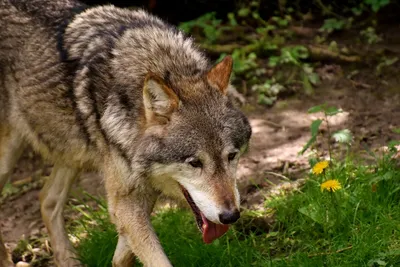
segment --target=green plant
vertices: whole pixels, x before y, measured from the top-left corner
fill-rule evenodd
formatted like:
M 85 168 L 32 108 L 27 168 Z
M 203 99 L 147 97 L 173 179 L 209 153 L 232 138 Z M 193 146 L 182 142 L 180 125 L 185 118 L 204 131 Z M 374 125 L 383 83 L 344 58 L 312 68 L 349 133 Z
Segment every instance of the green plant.
M 282 244 L 286 238 L 290 240 L 281 252 L 280 261 L 276 266 L 307 266 L 339 266 L 397 266 L 400 262 L 400 230 L 398 226 L 400 219 L 398 202 L 400 198 L 400 171 L 388 153 L 382 156 L 372 165 L 364 163 L 358 159 L 347 158 L 343 161 L 337 162 L 330 162 L 328 167 L 319 175 L 310 174 L 302 188 L 298 191 L 289 193 L 284 197 L 275 197 L 266 202 L 267 206 L 275 208 L 277 222 L 274 229 L 279 232 L 275 242 Z M 341 185 L 335 192 L 320 189 L 325 182 L 334 180 Z
M 212 44 L 216 42 L 222 33 L 221 20 L 216 19 L 216 12 L 211 12 L 205 14 L 194 20 L 186 22 L 180 23 L 179 28 L 188 33 L 193 33 L 200 30 L 200 35 L 204 37 L 204 42 Z
M 352 20 L 351 18 L 347 20 L 343 19 L 331 18 L 329 18 L 324 20 L 324 23 L 320 29 L 320 31 L 330 33 L 334 31 L 337 31 L 350 27 Z
M 279 56 L 274 56 L 270 57 L 269 62 L 270 67 L 274 67 L 278 65 L 287 64 L 291 64 L 299 66 L 301 65 L 301 60 L 304 59 L 308 58 L 309 54 L 307 48 L 303 46 L 295 46 L 291 47 L 283 47 Z
M 330 158 L 332 158 L 332 154 L 330 142 L 330 138 L 333 138 L 336 142 L 346 144 L 348 147 L 352 141 L 352 135 L 350 130 L 346 129 L 340 130 L 334 133 L 331 133 L 328 117 L 336 115 L 343 112 L 341 109 L 332 106 L 328 106 L 325 104 L 321 105 L 315 106 L 308 110 L 308 114 L 320 112 L 323 114 L 323 117 L 312 121 L 310 129 L 311 129 L 311 137 L 299 153 L 302 154 L 308 149 L 317 141 L 317 137 L 319 134 L 319 130 L 322 123 L 324 122 L 327 126 L 328 138 L 327 137 L 328 149 Z
M 361 31 L 360 30 L 360 35 L 366 40 L 368 44 L 375 44 L 382 41 L 382 38 L 378 35 L 377 34 L 375 28 L 371 27 L 367 27 L 367 28 Z
M 375 69 L 377 75 L 379 75 L 381 74 L 383 69 L 394 64 L 398 61 L 398 57 L 386 58 L 388 57 L 383 56 L 378 64 Z
M 281 28 L 285 28 L 289 26 L 292 21 L 292 17 L 289 15 L 286 15 L 282 16 L 272 16 L 270 20 L 279 27 Z
M 313 87 L 319 83 L 319 78 L 318 74 L 314 72 L 313 68 L 308 64 L 303 62 L 302 60 L 307 59 L 309 55 L 306 47 L 302 46 L 288 46 L 281 49 L 280 55 L 270 57 L 269 62 L 269 66 L 273 67 L 284 66 L 289 66 L 293 67 L 290 75 L 283 76 L 285 81 L 283 84 L 289 84 L 298 73 L 300 76 L 301 82 L 306 93 L 309 94 L 313 92 Z
M 275 266 L 396 266 L 400 264 L 400 208 L 398 204 L 400 197 L 400 169 L 393 156 L 398 152 L 396 147 L 400 142 L 395 141 L 389 143 L 387 151 L 380 155 L 373 154 L 374 162 L 368 162 L 357 156 L 348 154 L 344 159 L 331 159 L 330 161 L 310 160 L 311 169 L 302 187 L 297 190 L 269 197 L 264 205 L 274 209 L 276 221 L 274 228 L 274 246 L 282 248 L 275 255 Z M 316 139 L 320 126 L 324 121 L 328 125 L 328 139 L 331 138 L 327 117 L 335 115 L 343 111 L 335 107 L 330 107 L 324 104 L 310 108 L 309 113 L 322 112 L 322 118 L 313 121 L 311 125 L 312 139 L 303 147 L 307 149 Z M 331 135 L 338 142 L 350 144 L 352 139 L 350 131 L 345 129 Z
M 373 12 L 377 12 L 383 7 L 389 4 L 390 2 L 390 0 L 363 0 L 363 1 L 365 4 L 370 6 L 373 11 Z
M 250 3 L 247 3 L 241 7 L 239 7 L 237 13 L 236 12 L 237 17 L 241 19 L 242 23 L 241 24 L 245 25 L 249 23 L 251 24 L 253 23 L 263 25 L 268 25 L 268 23 L 261 17 L 259 12 L 259 8 L 261 1 L 257 0 L 253 0 L 255 1 L 250 1 Z M 252 20 L 254 21 L 252 23 L 251 19 Z
M 270 79 L 261 84 L 256 84 L 252 86 L 252 90 L 256 92 L 257 94 L 257 102 L 260 104 L 268 106 L 272 105 L 277 99 L 279 93 L 287 89 L 282 85 L 278 83 L 273 79 Z
M 86 193 L 85 195 L 90 199 L 94 200 L 97 205 L 96 209 L 88 205 L 83 200 L 79 200 L 81 204 L 72 207 L 82 215 L 73 230 L 75 237 L 79 240 L 77 252 L 77 257 L 84 266 L 102 267 L 111 266 L 113 254 L 117 244 L 118 239 L 115 227 L 110 221 L 105 199 L 100 198 L 96 198 Z
M 246 78 L 250 78 L 251 72 L 260 67 L 257 61 L 257 54 L 253 52 L 246 54 L 243 50 L 239 49 L 235 49 L 231 55 L 233 59 L 233 78 L 235 78 L 235 75 L 241 75 L 245 77 Z M 224 58 L 225 54 L 222 54 L 220 58 Z

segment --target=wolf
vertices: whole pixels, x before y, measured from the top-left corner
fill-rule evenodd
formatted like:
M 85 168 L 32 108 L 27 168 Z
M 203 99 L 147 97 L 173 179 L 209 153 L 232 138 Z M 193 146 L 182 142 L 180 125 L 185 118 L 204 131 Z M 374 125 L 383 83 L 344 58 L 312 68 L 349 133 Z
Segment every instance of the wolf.
M 150 214 L 160 193 L 187 202 L 192 210 L 205 243 L 209 243 L 224 234 L 240 216 L 240 198 L 237 187 L 236 172 L 239 159 L 247 148 L 251 137 L 251 128 L 247 118 L 228 97 L 233 60 L 229 55 L 216 63 L 211 62 L 190 37 L 175 27 L 144 11 L 119 8 L 112 5 L 89 7 L 74 0 L 0 0 L 0 190 L 4 186 L 24 148 L 29 145 L 55 165 L 40 194 L 41 214 L 48 231 L 56 266 L 79 266 L 65 228 L 63 213 L 69 191 L 76 177 L 83 171 L 98 171 L 103 176 L 110 216 L 118 231 L 118 242 L 112 261 L 114 267 L 132 266 L 136 256 L 145 266 L 160 267 L 172 266 L 151 225 Z M 0 267 L 12 266 L 0 235 Z

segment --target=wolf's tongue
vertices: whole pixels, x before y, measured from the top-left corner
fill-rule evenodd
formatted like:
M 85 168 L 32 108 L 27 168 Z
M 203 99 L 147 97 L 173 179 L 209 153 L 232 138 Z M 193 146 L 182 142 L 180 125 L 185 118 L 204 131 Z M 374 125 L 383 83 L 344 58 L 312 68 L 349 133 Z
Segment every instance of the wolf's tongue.
M 202 230 L 203 241 L 208 244 L 212 242 L 216 239 L 223 235 L 228 231 L 229 227 L 229 225 L 216 224 L 210 221 L 201 213 L 202 220 L 203 220 Z

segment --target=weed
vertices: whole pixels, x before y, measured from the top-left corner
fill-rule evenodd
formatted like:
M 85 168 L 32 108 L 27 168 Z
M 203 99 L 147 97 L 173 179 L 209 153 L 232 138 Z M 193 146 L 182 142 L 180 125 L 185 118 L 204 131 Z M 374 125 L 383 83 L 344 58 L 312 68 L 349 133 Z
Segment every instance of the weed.
M 336 107 L 330 106 L 324 104 L 322 105 L 314 106 L 308 110 L 308 113 L 313 113 L 322 112 L 323 117 L 312 121 L 310 129 L 311 129 L 311 137 L 299 153 L 302 154 L 314 144 L 317 140 L 319 133 L 319 129 L 323 121 L 327 125 L 328 135 L 327 141 L 328 145 L 328 150 L 330 158 L 332 159 L 332 153 L 330 143 L 330 138 L 333 138 L 336 142 L 344 144 L 348 146 L 352 143 L 352 135 L 350 130 L 346 129 L 340 130 L 334 133 L 331 133 L 329 124 L 328 117 L 336 115 L 344 111 Z
M 368 44 L 375 44 L 382 41 L 382 39 L 376 32 L 375 28 L 371 27 L 367 27 L 367 28 L 361 31 L 360 30 L 360 35 L 366 40 Z
M 398 57 L 394 57 L 390 58 L 383 56 L 378 64 L 375 69 L 377 75 L 379 75 L 381 74 L 383 69 L 394 64 L 398 61 Z
M 376 13 L 377 12 L 383 7 L 387 5 L 392 1 L 388 0 L 364 0 L 363 2 L 367 5 L 369 5 L 373 11 L 374 12 Z
M 205 42 L 211 44 L 216 42 L 221 35 L 222 31 L 221 27 L 221 20 L 216 19 L 216 15 L 215 11 L 210 13 L 207 13 L 193 21 L 184 22 L 179 25 L 179 28 L 188 33 L 192 33 L 196 31 L 200 31 L 200 36 L 202 36 Z
M 349 27 L 351 23 L 351 19 L 350 21 L 348 21 L 344 19 L 330 18 L 324 20 L 324 23 L 320 29 L 320 31 L 330 33 L 334 31 L 338 31 Z
M 275 245 L 281 249 L 277 252 L 275 266 L 397 266 L 400 262 L 400 230 L 398 226 L 400 219 L 400 208 L 398 204 L 400 197 L 400 170 L 392 156 L 397 153 L 396 145 L 400 142 L 390 142 L 387 152 L 380 155 L 374 154 L 375 162 L 371 164 L 364 163 L 360 158 L 347 156 L 344 160 L 334 159 L 330 150 L 330 161 L 310 161 L 312 169 L 302 188 L 285 195 L 272 197 L 266 201 L 266 206 L 274 208 L 277 221 L 274 230 L 279 233 L 275 235 Z M 339 108 L 321 105 L 309 109 L 309 113 L 322 112 L 323 118 L 312 121 L 311 128 L 312 137 L 300 153 L 302 153 L 314 143 L 318 134 L 320 125 L 324 122 L 328 125 L 328 142 L 331 137 L 337 141 L 350 146 L 352 138 L 350 131 L 346 129 L 330 134 L 328 118 L 342 112 Z

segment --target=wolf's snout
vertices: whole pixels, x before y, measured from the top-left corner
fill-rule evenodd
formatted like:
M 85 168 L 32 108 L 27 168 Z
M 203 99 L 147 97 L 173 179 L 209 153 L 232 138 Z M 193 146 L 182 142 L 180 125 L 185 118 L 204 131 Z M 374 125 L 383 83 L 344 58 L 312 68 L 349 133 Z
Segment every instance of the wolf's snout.
M 219 219 L 221 223 L 226 224 L 230 224 L 234 223 L 240 218 L 240 214 L 239 210 L 236 209 L 232 211 L 224 211 L 223 213 L 219 214 Z

